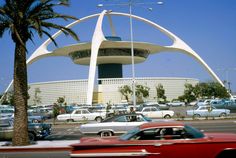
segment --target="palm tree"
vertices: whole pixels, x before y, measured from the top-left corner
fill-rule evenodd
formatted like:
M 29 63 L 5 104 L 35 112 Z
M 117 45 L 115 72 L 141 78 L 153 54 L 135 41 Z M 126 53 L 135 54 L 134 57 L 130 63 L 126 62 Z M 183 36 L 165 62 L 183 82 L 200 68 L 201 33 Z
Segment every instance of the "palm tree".
M 129 95 L 133 93 L 130 86 L 129 85 L 125 85 L 120 87 L 119 86 L 119 91 L 122 95 L 123 96 L 124 96 L 128 103 L 129 101 Z
M 143 102 L 143 98 L 145 98 L 149 97 L 149 92 L 150 88 L 146 86 L 140 85 L 136 85 L 136 95 L 138 99 L 138 102 Z
M 4 0 L 4 3 L 0 7 L 0 37 L 2 37 L 4 32 L 9 31 L 11 34 L 12 39 L 15 44 L 14 71 L 14 82 L 13 86 L 14 90 L 14 103 L 15 107 L 14 132 L 12 141 L 14 145 L 29 145 L 28 133 L 27 102 L 27 89 L 28 91 L 27 82 L 27 76 L 26 53 L 27 51 L 26 46 L 26 42 L 29 40 L 33 41 L 33 33 L 36 32 L 41 38 L 44 34 L 47 36 L 53 41 L 56 46 L 56 43 L 48 32 L 51 28 L 56 29 L 62 30 L 64 34 L 69 35 L 78 40 L 77 35 L 71 30 L 62 26 L 49 22 L 49 20 L 57 18 L 61 19 L 76 19 L 75 17 L 64 15 L 54 12 L 53 8 L 57 6 L 68 6 L 68 0 Z

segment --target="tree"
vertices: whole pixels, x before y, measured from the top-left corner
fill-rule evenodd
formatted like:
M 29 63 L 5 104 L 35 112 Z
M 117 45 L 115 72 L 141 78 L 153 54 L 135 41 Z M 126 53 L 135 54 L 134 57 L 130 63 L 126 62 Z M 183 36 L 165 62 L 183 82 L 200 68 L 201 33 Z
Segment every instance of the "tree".
M 61 107 L 62 105 L 65 101 L 65 97 L 60 97 L 57 99 L 57 102 Z
M 136 94 L 135 94 L 138 100 L 137 101 L 139 102 L 143 102 L 143 98 L 145 98 L 149 97 L 149 92 L 150 88 L 146 86 L 140 85 L 136 85 Z
M 119 87 L 119 91 L 122 95 L 123 96 L 124 96 L 128 103 L 129 99 L 129 95 L 131 95 L 133 93 L 130 86 L 129 85 L 126 85 Z
M 193 101 L 196 100 L 196 95 L 194 93 L 194 89 L 195 87 L 191 84 L 185 84 L 185 86 L 184 95 L 178 97 L 178 100 L 186 102 L 185 101 L 188 103 Z
M 15 116 L 14 121 L 14 131 L 12 140 L 13 144 L 18 146 L 25 145 L 29 145 L 28 132 L 27 103 L 27 88 L 27 77 L 26 54 L 27 50 L 26 45 L 27 41 L 29 40 L 33 41 L 33 33 L 35 32 L 41 37 L 44 35 L 48 36 L 53 42 L 56 46 L 56 43 L 49 33 L 47 31 L 51 29 L 58 29 L 62 30 L 64 34 L 68 35 L 68 34 L 78 40 L 77 35 L 71 30 L 60 25 L 49 22 L 49 20 L 58 18 L 67 20 L 68 19 L 77 19 L 74 17 L 57 13 L 53 9 L 57 6 L 68 6 L 68 0 L 4 0 L 4 3 L 0 7 L 0 37 L 3 37 L 4 32 L 9 31 L 11 35 L 12 39 L 15 44 L 14 71 L 14 81 L 13 85 L 14 93 Z
M 159 103 L 160 99 L 161 99 L 165 100 L 163 101 L 166 102 L 165 90 L 162 84 L 158 84 L 157 88 L 156 86 L 157 100 Z
M 200 98 L 226 98 L 230 97 L 229 93 L 228 93 L 226 88 L 221 85 L 217 82 L 202 82 L 204 83 L 200 83 L 194 86 L 193 86 L 190 84 L 186 84 L 185 86 L 184 95 L 180 96 L 179 97 L 178 99 L 182 101 L 188 100 L 186 101 L 189 102 L 190 102 Z

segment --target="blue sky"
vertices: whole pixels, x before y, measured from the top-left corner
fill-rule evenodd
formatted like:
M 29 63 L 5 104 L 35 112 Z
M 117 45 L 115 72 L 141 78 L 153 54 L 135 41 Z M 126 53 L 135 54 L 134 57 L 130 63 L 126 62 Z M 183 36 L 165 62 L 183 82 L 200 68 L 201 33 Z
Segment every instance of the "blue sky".
M 185 41 L 191 48 L 197 52 L 222 80 L 228 79 L 231 84 L 231 89 L 236 92 L 236 15 L 236 0 L 163 0 L 163 5 L 145 5 L 133 7 L 133 14 L 146 18 L 164 27 Z M 137 77 L 183 77 L 196 78 L 203 82 L 212 80 L 211 77 L 199 63 L 189 56 L 176 52 L 169 52 L 152 55 L 143 63 L 135 65 L 135 72 Z M 61 80 L 86 79 L 88 76 L 88 67 L 74 64 L 70 58 L 64 57 L 50 57 L 39 60 L 28 67 L 28 83 Z M 4 91 L 13 76 L 14 50 L 14 44 L 8 31 L 0 40 L 0 92 Z M 97 4 L 102 3 L 106 4 L 113 3 L 128 2 L 125 0 L 94 0 L 71 0 L 71 7 L 60 7 L 55 10 L 61 13 L 71 15 L 81 18 L 85 16 L 101 12 L 102 8 L 96 8 Z M 171 41 L 163 34 L 147 25 L 135 20 L 133 22 L 134 40 L 149 42 L 162 45 L 170 45 Z M 82 42 L 91 40 L 93 32 L 97 19 L 93 19 L 73 27 L 73 31 L 77 32 Z M 129 27 L 129 19 L 124 17 L 114 17 L 113 20 L 118 35 L 124 40 L 130 40 Z M 27 44 L 28 52 L 28 58 L 48 37 L 40 39 L 35 35 L 33 44 L 30 40 Z M 77 43 L 72 38 L 61 35 L 56 40 L 59 46 L 62 47 L 70 44 Z M 104 7 L 104 9 L 111 10 L 118 12 L 128 12 L 128 7 L 122 7 L 115 6 L 111 7 Z M 123 73 L 124 77 L 131 77 L 131 65 L 123 66 Z M 108 23 L 106 18 L 103 28 L 106 35 L 111 35 Z M 63 25 L 69 24 L 71 21 L 54 20 L 54 22 Z M 144 0 L 140 2 L 156 2 L 153 0 Z M 154 10 L 151 12 L 146 9 L 151 6 Z M 50 45 L 49 49 L 52 50 L 57 47 Z M 51 34 L 55 33 L 55 30 L 51 30 Z M 228 69 L 228 78 L 226 71 Z M 2 0 L 0 2 L 2 5 Z

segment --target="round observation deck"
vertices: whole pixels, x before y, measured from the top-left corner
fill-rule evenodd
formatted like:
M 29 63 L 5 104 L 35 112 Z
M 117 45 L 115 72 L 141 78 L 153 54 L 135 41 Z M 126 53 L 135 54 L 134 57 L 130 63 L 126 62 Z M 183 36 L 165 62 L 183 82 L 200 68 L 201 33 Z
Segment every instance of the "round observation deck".
M 97 64 L 130 64 L 132 63 L 131 56 L 131 49 L 129 48 L 101 48 L 100 50 L 99 48 L 97 59 Z M 76 51 L 69 53 L 69 55 L 72 59 L 74 63 L 84 65 L 89 65 L 90 63 L 91 50 L 89 48 L 88 50 L 84 50 Z M 135 49 L 134 47 L 134 61 L 135 63 L 139 63 L 145 61 L 149 54 L 149 51 L 144 49 Z
M 130 64 L 132 63 L 131 54 L 131 48 L 123 47 L 116 47 L 116 45 L 114 42 L 114 45 L 109 46 L 111 47 L 102 47 L 99 49 L 97 59 L 97 63 L 98 65 L 103 64 Z M 90 47 L 89 49 L 77 50 L 69 53 L 69 55 L 72 59 L 74 63 L 84 65 L 89 65 L 90 63 L 91 51 Z M 137 63 L 143 62 L 147 58 L 150 53 L 147 49 L 134 48 L 134 62 Z M 114 36 L 106 36 L 107 41 L 112 41 L 116 42 L 117 43 L 122 42 L 120 37 Z

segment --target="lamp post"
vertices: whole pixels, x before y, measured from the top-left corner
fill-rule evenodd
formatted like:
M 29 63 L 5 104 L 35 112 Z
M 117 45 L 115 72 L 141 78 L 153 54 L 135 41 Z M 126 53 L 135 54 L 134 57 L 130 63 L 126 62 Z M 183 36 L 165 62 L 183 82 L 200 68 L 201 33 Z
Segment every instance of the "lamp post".
M 229 71 L 235 71 L 236 69 L 236 68 L 220 68 L 216 70 L 222 70 L 225 74 L 225 87 L 226 85 L 229 92 L 230 93 L 231 93 L 231 89 L 230 86 L 231 82 L 229 80 Z
M 162 1 L 154 2 L 147 2 L 141 3 L 143 2 L 137 3 L 133 2 L 133 0 L 130 0 L 126 3 L 109 4 L 103 5 L 105 4 L 98 4 L 97 7 L 112 6 L 128 6 L 129 8 L 129 15 L 130 31 L 130 38 L 131 54 L 132 71 L 132 86 L 133 96 L 132 94 L 133 100 L 133 104 L 135 108 L 136 106 L 136 88 L 135 90 L 136 86 L 135 75 L 134 56 L 134 52 L 133 39 L 133 28 L 132 11 L 132 7 L 135 5 L 148 5 L 153 4 L 162 5 L 163 3 Z M 152 8 L 148 8 L 149 11 L 152 11 Z

